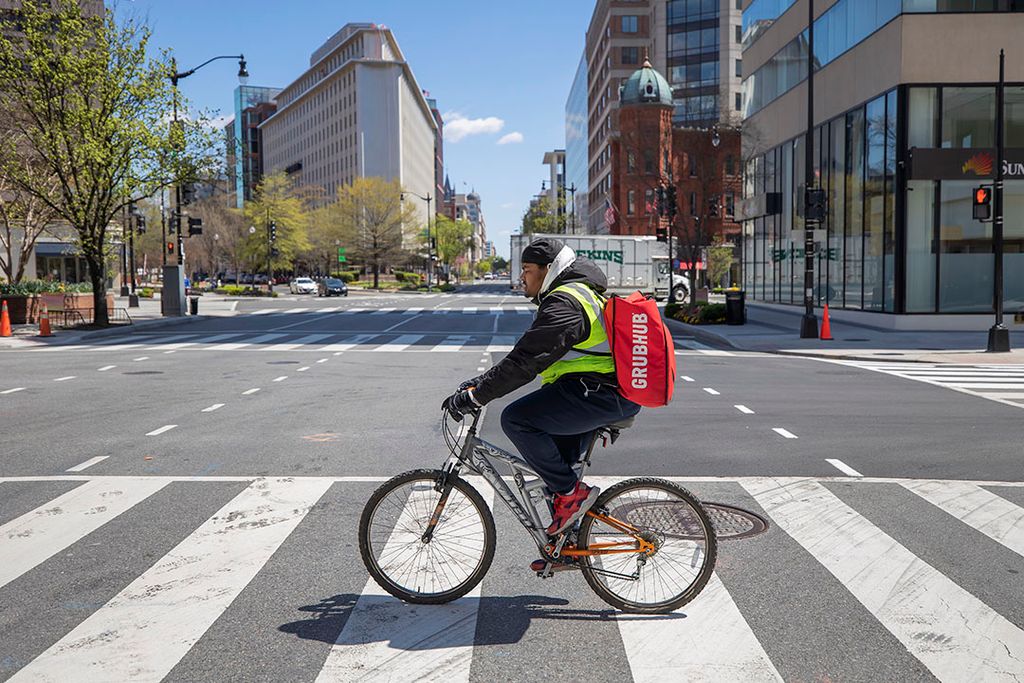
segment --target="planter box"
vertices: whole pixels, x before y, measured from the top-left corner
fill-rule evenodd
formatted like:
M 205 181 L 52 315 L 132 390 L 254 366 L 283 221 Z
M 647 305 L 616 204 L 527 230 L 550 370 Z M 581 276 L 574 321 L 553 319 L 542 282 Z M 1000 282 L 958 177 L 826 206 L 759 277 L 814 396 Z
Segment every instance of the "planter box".
M 0 298 L 7 303 L 11 324 L 25 324 L 37 321 L 38 315 L 39 303 L 37 295 L 2 295 Z
M 7 302 L 10 318 L 12 324 L 38 324 L 43 303 L 50 309 L 58 309 L 79 311 L 88 322 L 93 321 L 93 293 L 51 293 L 49 294 L 23 295 L 7 295 L 0 297 Z M 112 293 L 107 293 L 106 300 L 108 311 L 112 313 L 114 306 L 114 298 Z

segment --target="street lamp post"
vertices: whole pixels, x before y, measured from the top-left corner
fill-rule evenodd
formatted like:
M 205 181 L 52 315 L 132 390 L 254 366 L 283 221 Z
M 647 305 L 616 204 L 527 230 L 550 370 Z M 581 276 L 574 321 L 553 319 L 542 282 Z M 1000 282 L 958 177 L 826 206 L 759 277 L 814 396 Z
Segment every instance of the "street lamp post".
M 203 67 L 212 62 L 223 59 L 237 59 L 239 64 L 238 77 L 243 84 L 249 76 L 244 55 L 223 55 L 214 57 L 189 70 L 178 73 L 176 59 L 172 57 L 171 62 L 171 74 L 169 78 L 172 84 L 172 135 L 176 135 L 179 128 L 177 95 L 179 81 L 190 76 Z M 184 266 L 182 218 L 181 203 L 181 179 L 176 177 L 175 188 L 175 198 L 171 224 L 172 228 L 176 230 L 177 264 L 179 268 L 177 274 L 179 284 L 184 274 Z M 184 313 L 184 299 L 180 299 L 176 316 Z M 165 291 L 167 291 L 167 282 L 165 277 Z M 167 316 L 168 310 L 164 309 L 163 313 Z
M 571 195 L 572 206 L 571 213 L 571 220 L 570 222 L 571 226 L 570 230 L 570 234 L 575 234 L 575 223 L 576 219 L 575 208 L 575 192 L 578 190 L 573 182 L 569 187 L 565 188 Z
M 1003 194 L 1004 178 L 1003 162 L 1005 155 L 1004 123 L 1005 69 L 1005 51 L 1000 49 L 999 66 L 999 82 L 996 95 L 996 143 L 997 149 L 996 174 L 994 189 L 993 242 L 994 259 L 994 299 L 995 319 L 994 324 L 989 330 L 987 348 L 987 352 L 1007 352 L 1011 351 L 1009 332 L 1003 323 L 1004 309 L 1004 271 L 1003 267 L 1004 245 L 1004 218 L 1003 214 L 1004 198 Z
M 817 221 L 812 219 L 812 192 L 815 188 L 815 180 L 813 162 L 814 102 L 814 0 L 808 0 L 807 114 L 807 127 L 805 139 L 805 181 L 804 192 L 805 252 L 804 294 L 805 312 L 801 321 L 800 338 L 818 338 L 817 320 L 814 310 L 813 284 L 814 280 L 814 240 L 813 231 Z
M 431 205 L 433 198 L 429 193 L 425 196 L 421 196 L 416 193 L 404 190 L 400 195 L 400 201 L 404 201 L 405 195 L 409 194 L 425 201 L 427 206 L 427 221 L 428 255 L 427 282 L 428 293 L 432 291 L 433 255 L 433 244 L 431 236 Z

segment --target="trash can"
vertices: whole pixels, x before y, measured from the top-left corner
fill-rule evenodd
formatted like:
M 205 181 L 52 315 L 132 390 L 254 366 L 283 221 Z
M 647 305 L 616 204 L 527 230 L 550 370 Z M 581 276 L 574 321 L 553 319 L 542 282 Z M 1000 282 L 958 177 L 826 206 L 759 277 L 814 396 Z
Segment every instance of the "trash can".
M 730 289 L 725 292 L 726 300 L 726 312 L 725 317 L 727 325 L 742 325 L 746 322 L 745 299 L 745 291 L 738 289 Z
M 191 315 L 198 315 L 198 308 L 199 298 L 194 296 L 189 298 L 190 305 L 189 307 L 189 311 Z

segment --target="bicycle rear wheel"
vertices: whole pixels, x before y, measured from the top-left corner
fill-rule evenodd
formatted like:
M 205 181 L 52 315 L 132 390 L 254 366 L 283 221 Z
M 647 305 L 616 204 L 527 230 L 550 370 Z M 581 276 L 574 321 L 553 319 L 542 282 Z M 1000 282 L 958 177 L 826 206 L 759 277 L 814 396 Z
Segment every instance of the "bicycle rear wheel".
M 378 584 L 393 596 L 410 603 L 433 604 L 449 602 L 466 594 L 482 580 L 492 562 L 495 546 L 495 530 L 491 512 L 479 493 L 463 479 L 450 474 L 451 491 L 429 541 L 424 542 L 423 537 L 442 495 L 434 487 L 443 475 L 441 470 L 412 470 L 393 478 L 376 490 L 364 508 L 359 525 L 359 545 L 362 558 L 368 571 Z
M 651 478 L 637 478 L 620 482 L 602 493 L 592 509 L 595 514 L 604 514 L 639 530 L 642 538 L 655 546 L 654 552 L 645 558 L 638 552 L 581 556 L 584 577 L 593 590 L 606 602 L 621 610 L 642 613 L 662 613 L 674 610 L 692 600 L 705 586 L 713 571 L 717 553 L 717 541 L 711 521 L 699 500 L 685 489 L 668 481 Z M 631 540 L 628 534 L 591 515 L 586 515 L 580 525 L 577 547 L 582 550 L 603 544 L 621 544 Z

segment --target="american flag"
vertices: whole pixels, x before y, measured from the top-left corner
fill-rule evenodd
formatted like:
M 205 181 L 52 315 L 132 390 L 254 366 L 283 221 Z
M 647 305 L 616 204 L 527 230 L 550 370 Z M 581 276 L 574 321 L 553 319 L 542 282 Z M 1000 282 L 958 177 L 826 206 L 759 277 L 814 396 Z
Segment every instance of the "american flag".
M 606 209 L 604 215 L 604 219 L 607 226 L 611 227 L 615 221 L 616 216 L 616 212 L 613 206 L 610 201 L 606 196 L 605 201 L 606 205 Z

